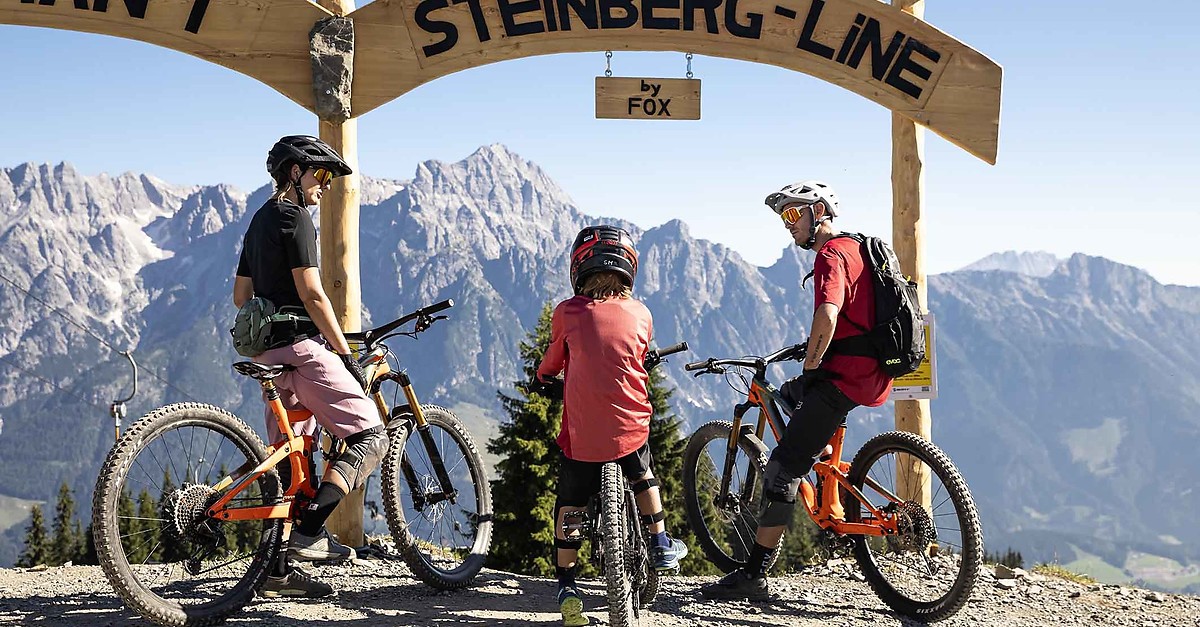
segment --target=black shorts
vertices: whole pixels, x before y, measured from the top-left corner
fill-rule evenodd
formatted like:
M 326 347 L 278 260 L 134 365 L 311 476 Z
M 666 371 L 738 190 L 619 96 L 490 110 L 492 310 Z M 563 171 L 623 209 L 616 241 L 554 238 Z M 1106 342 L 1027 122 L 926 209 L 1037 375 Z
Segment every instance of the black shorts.
M 561 506 L 586 506 L 590 497 L 600 491 L 601 468 L 605 462 L 588 462 L 569 459 L 560 452 L 560 467 L 558 479 L 557 498 Z M 620 467 L 626 478 L 632 481 L 642 478 L 653 466 L 648 442 L 637 450 L 615 461 Z

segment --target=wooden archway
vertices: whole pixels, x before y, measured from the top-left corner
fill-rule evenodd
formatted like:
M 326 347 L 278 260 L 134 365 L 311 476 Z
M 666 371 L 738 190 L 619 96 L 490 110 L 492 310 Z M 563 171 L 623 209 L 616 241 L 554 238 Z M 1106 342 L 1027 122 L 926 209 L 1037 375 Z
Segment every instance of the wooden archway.
M 66 29 L 135 39 L 187 53 L 258 79 L 319 116 L 320 136 L 340 151 L 357 172 L 356 118 L 428 82 L 464 69 L 506 60 L 553 53 L 622 50 L 691 52 L 772 65 L 808 74 L 863 96 L 893 111 L 893 243 L 906 274 L 917 280 L 926 303 L 923 252 L 924 127 L 989 163 L 995 163 L 998 146 L 1002 75 L 999 64 L 922 20 L 924 0 L 705 0 L 376 0 L 355 11 L 352 0 L 63 0 L 0 0 L 0 23 Z M 338 179 L 321 204 L 322 279 L 344 329 L 359 330 L 358 231 L 358 175 Z M 896 401 L 896 426 L 930 437 L 929 401 Z M 348 500 L 331 526 L 345 541 L 356 543 L 362 538 L 361 496 Z M 352 53 L 328 64 L 330 48 Z M 928 501 L 928 493 L 907 496 Z

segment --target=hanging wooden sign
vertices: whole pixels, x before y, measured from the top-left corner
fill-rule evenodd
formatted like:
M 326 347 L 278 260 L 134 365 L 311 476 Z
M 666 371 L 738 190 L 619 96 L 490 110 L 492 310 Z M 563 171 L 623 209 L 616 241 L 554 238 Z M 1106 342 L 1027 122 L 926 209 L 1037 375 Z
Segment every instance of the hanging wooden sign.
M 700 107 L 700 79 L 639 78 L 621 77 L 595 77 L 596 104 L 595 113 L 597 119 L 685 120 L 699 120 L 701 116 Z

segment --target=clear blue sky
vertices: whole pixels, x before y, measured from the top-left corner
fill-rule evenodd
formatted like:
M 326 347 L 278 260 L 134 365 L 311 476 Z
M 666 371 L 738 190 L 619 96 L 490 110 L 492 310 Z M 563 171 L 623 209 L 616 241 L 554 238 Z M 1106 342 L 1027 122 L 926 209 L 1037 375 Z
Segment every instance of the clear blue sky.
M 1177 0 L 1152 3 L 1070 0 L 1042 3 L 928 0 L 926 20 L 998 61 L 1005 71 L 999 164 L 990 167 L 931 133 L 927 133 L 927 260 L 931 273 L 953 270 L 994 251 L 1045 250 L 1063 256 L 1082 251 L 1144 268 L 1164 283 L 1200 285 L 1200 206 L 1193 191 L 1200 166 L 1200 47 L 1194 31 L 1200 12 L 1196 3 Z M 500 142 L 542 166 L 590 214 L 623 217 L 648 228 L 676 217 L 690 224 L 693 235 L 727 244 L 760 266 L 773 262 L 790 240 L 761 199 L 785 183 L 815 177 L 833 184 L 843 198 L 842 228 L 890 236 L 890 113 L 874 103 L 811 77 L 767 66 L 696 56 L 694 70 L 703 81 L 703 121 L 657 123 L 593 119 L 593 77 L 604 71 L 603 53 L 543 57 L 493 64 L 440 79 L 364 116 L 359 123 L 361 168 L 366 175 L 405 179 L 424 160 L 458 161 L 486 143 Z M 0 57 L 6 60 L 0 91 L 0 115 L 9 122 L 0 133 L 0 168 L 24 162 L 70 162 L 85 174 L 147 172 L 174 183 L 230 183 L 248 191 L 266 183 L 264 152 L 279 135 L 316 131 L 315 117 L 252 79 L 171 50 L 104 36 L 0 25 Z M 682 76 L 683 54 L 617 53 L 612 63 L 616 76 Z

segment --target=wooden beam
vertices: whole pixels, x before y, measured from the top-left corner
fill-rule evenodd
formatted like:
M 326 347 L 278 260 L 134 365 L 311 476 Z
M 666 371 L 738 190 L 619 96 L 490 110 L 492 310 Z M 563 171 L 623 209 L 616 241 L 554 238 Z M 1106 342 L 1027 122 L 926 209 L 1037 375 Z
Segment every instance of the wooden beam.
M 331 188 L 323 195 L 320 213 L 320 242 L 322 282 L 343 331 L 352 332 L 361 330 L 361 296 L 359 238 L 360 206 L 360 171 L 357 152 L 357 118 L 319 121 L 319 137 L 337 151 L 354 171 L 351 175 L 334 179 Z M 345 544 L 356 547 L 364 545 L 363 520 L 364 492 L 360 489 L 349 492 L 327 521 L 327 528 Z M 353 0 L 320 0 L 321 5 L 335 15 L 344 15 L 354 10 Z
M 923 216 L 924 203 L 925 165 L 924 128 L 901 114 L 892 113 L 892 134 L 893 246 L 904 274 L 916 281 L 922 308 L 927 308 L 927 287 L 925 266 Z M 897 482 L 901 498 L 922 503 L 927 509 L 930 505 L 930 477 L 926 467 L 903 455 L 897 462 Z M 894 403 L 896 429 L 917 434 L 931 440 L 931 420 L 929 400 L 899 400 Z M 892 0 L 893 4 L 918 18 L 923 17 L 925 0 Z

